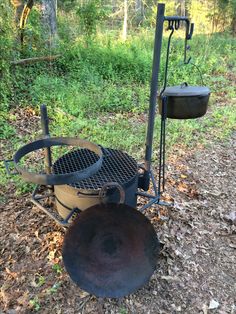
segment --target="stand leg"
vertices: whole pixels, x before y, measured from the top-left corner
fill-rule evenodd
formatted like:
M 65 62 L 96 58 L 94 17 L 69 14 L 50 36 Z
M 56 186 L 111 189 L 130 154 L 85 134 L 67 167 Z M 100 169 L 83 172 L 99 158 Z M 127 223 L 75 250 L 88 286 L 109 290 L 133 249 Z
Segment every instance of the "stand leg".
M 166 119 L 167 101 L 165 96 L 163 99 L 162 107 L 163 115 L 163 122 L 162 120 L 163 126 L 163 148 L 162 155 L 163 153 L 162 164 L 162 192 L 166 191 L 165 190 L 165 156 L 166 138 Z
M 147 193 L 139 192 L 136 194 L 145 197 L 146 197 L 150 199 L 150 201 L 140 209 L 141 212 L 148 208 L 154 204 L 160 205 L 163 206 L 173 206 L 173 203 L 172 203 L 161 201 L 161 195 L 165 190 L 165 164 L 166 142 L 166 129 L 167 107 L 167 101 L 166 97 L 162 97 L 162 106 L 161 123 L 160 140 L 159 161 L 159 167 L 158 184 L 156 188 L 156 186 L 153 174 L 151 175 L 152 181 L 154 188 L 155 195 L 151 195 Z
M 164 192 L 165 188 L 165 149 L 166 139 L 165 141 L 166 135 L 166 97 L 163 97 L 162 100 L 162 105 L 161 124 L 160 141 L 159 160 L 159 168 L 158 187 L 158 192 L 159 200 L 161 195 Z
M 43 135 L 46 137 L 44 138 L 50 137 L 49 130 L 49 125 L 48 120 L 46 104 L 45 106 L 44 104 L 40 106 L 41 116 L 41 126 L 42 124 Z M 45 159 L 46 173 L 49 174 L 51 173 L 52 160 L 51 151 L 50 147 L 46 148 L 45 149 Z

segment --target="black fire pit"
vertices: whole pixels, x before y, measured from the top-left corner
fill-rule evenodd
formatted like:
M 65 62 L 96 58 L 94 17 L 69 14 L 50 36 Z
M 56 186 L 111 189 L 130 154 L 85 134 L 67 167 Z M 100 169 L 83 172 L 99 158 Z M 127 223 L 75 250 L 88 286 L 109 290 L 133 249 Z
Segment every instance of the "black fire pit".
M 67 185 L 60 185 L 54 186 L 54 189 L 56 200 L 57 209 L 61 217 L 66 218 L 73 209 L 77 207 L 81 210 L 84 210 L 93 205 L 103 203 L 119 203 L 120 197 L 120 190 L 117 188 L 119 184 L 123 190 L 125 195 L 124 204 L 136 208 L 137 202 L 138 170 L 137 162 L 130 156 L 128 154 L 118 150 L 106 148 L 102 148 L 103 156 L 103 160 L 101 168 L 93 175 L 83 180 Z M 78 171 L 81 169 L 87 168 L 96 162 L 97 156 L 92 150 L 84 149 L 82 150 L 74 151 L 59 158 L 53 165 L 53 172 L 56 174 L 63 174 Z M 106 190 L 103 194 L 103 187 L 106 186 Z M 113 182 L 117 182 L 116 186 L 114 186 Z

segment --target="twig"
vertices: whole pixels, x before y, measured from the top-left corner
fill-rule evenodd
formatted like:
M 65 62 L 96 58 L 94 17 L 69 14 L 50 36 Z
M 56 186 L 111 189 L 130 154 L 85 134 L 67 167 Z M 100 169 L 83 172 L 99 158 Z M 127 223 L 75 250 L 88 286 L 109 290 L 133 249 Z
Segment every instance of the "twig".
M 52 61 L 60 57 L 60 55 L 53 55 L 55 56 L 50 56 L 36 57 L 24 59 L 19 60 L 15 61 L 11 61 L 11 64 L 14 65 L 22 65 L 34 63 L 44 61 Z

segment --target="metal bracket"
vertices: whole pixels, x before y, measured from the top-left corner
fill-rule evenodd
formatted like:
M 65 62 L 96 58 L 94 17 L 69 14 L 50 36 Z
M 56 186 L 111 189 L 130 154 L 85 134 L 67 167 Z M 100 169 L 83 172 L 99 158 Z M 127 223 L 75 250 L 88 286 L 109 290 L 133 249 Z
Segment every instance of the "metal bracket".
M 140 174 L 139 173 L 138 180 L 138 187 L 145 191 L 147 191 L 149 189 L 150 181 L 150 170 L 148 171 L 147 172 L 144 168 L 144 172 Z
M 158 181 L 158 185 L 157 187 L 156 182 L 152 171 L 150 170 L 149 174 L 151 179 L 154 191 L 154 195 L 148 193 L 142 192 L 137 192 L 136 195 L 149 198 L 151 200 L 139 210 L 141 211 L 141 212 L 148 208 L 154 204 L 165 206 L 173 206 L 173 203 L 165 202 L 161 200 L 161 196 L 165 190 L 165 147 L 166 129 L 167 99 L 165 95 L 162 99 L 161 121 L 160 145 L 159 158 L 159 168 Z M 138 165 L 140 169 L 145 170 L 145 169 L 142 165 Z
M 69 222 L 70 218 L 76 213 L 78 214 L 80 211 L 80 209 L 78 208 L 73 208 L 66 218 L 64 219 L 63 219 L 53 210 L 45 207 L 40 201 L 48 199 L 51 197 L 55 198 L 55 196 L 53 192 L 49 194 L 43 195 L 37 195 L 38 193 L 40 194 L 40 187 L 42 187 L 41 185 L 37 185 L 34 190 L 32 194 L 31 201 L 34 204 L 51 218 L 58 224 L 64 227 L 68 227 L 70 223 Z
M 124 189 L 119 183 L 115 182 L 106 182 L 102 187 L 99 193 L 100 202 L 105 204 L 104 199 L 106 196 L 107 191 L 112 188 L 114 188 L 118 189 L 119 193 L 120 193 L 120 197 L 119 204 L 123 204 L 125 200 L 125 193 Z
M 147 198 L 151 200 L 145 205 L 140 208 L 139 211 L 143 212 L 145 210 L 155 204 L 162 206 L 173 206 L 174 204 L 175 203 L 166 202 L 162 201 L 161 198 L 162 192 L 158 190 L 154 176 L 152 171 L 150 169 L 150 176 L 154 191 L 154 195 L 152 194 L 147 193 L 143 192 L 137 192 L 136 195 L 139 196 Z
M 173 30 L 171 31 L 178 30 L 180 26 L 180 22 L 182 22 L 182 21 L 186 23 L 185 43 L 184 50 L 184 64 L 189 64 L 190 60 L 191 62 L 191 58 L 190 56 L 187 60 L 187 49 L 188 51 L 190 47 L 187 45 L 187 41 L 192 39 L 192 37 L 194 29 L 194 23 L 190 23 L 189 19 L 186 17 L 170 16 L 168 17 L 168 16 L 163 18 L 165 19 L 163 20 L 168 21 L 168 26 L 167 30 Z

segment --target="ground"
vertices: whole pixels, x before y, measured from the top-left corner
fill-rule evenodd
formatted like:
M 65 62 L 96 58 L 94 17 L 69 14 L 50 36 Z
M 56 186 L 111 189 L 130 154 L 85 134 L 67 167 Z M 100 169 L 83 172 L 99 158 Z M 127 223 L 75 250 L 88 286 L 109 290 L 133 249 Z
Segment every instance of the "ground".
M 63 263 L 61 259 L 61 248 L 65 230 L 58 226 L 30 202 L 30 192 L 16 197 L 14 184 L 10 181 L 2 193 L 5 201 L 1 204 L 0 215 L 0 313 L 16 314 L 21 313 L 118 313 L 122 314 L 129 313 L 222 313 L 236 313 L 236 208 L 235 204 L 236 194 L 235 184 L 236 170 L 235 161 L 236 136 L 235 132 L 230 139 L 189 150 L 176 145 L 176 149 L 168 158 L 167 191 L 165 198 L 174 200 L 174 206 L 166 208 L 154 206 L 144 213 L 152 222 L 158 235 L 162 247 L 155 271 L 151 278 L 149 283 L 133 294 L 119 300 L 113 299 L 99 299 L 83 291 L 72 282 L 63 267 Z M 143 202 L 142 198 L 139 203 Z

